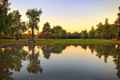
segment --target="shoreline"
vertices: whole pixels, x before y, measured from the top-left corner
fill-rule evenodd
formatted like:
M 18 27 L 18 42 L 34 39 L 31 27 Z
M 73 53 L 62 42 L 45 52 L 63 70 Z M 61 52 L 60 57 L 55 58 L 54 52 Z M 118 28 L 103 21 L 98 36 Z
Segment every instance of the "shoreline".
M 37 39 L 35 43 L 32 44 L 37 45 L 113 45 L 120 44 L 120 41 L 112 40 L 98 39 Z M 0 46 L 3 45 L 3 46 L 6 45 L 29 45 L 30 43 L 29 44 L 27 39 L 21 39 L 17 41 L 13 39 L 1 39 L 0 42 Z

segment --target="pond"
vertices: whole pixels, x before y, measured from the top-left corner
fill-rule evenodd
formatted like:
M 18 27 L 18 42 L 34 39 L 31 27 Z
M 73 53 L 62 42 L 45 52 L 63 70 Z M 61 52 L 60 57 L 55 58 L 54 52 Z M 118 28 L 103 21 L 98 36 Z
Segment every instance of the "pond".
M 22 46 L 16 45 L 12 45 L 10 46 L 4 46 L 0 47 L 0 80 L 120 80 L 120 48 L 118 48 L 113 45 L 106 46 L 86 45 L 52 45 L 54 46 L 47 45 L 35 46 L 37 45 Z

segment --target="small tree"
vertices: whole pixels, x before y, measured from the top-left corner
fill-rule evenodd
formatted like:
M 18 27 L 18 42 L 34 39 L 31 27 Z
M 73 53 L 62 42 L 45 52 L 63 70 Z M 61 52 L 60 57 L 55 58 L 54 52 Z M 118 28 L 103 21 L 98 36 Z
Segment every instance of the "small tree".
M 46 22 L 43 27 L 42 33 L 42 37 L 45 38 L 51 38 L 52 33 L 51 30 L 52 30 L 50 24 L 47 22 Z
M 81 34 L 81 38 L 86 38 L 84 39 L 88 38 L 88 34 L 86 30 L 82 31 L 81 30 L 80 36 Z
M 66 31 L 60 26 L 59 25 L 55 26 L 52 30 L 52 37 L 55 38 L 63 38 L 66 33 Z

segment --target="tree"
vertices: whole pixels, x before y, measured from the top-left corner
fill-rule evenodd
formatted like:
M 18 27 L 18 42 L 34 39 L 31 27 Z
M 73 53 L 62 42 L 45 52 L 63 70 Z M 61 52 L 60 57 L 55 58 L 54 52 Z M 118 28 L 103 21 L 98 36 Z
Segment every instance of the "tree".
M 117 28 L 115 24 L 111 24 L 110 31 L 111 29 L 111 34 L 110 34 L 112 39 L 114 39 L 118 36 L 118 32 Z
M 20 29 L 21 25 L 21 16 L 18 10 L 14 10 L 13 12 L 9 13 L 11 23 L 10 21 L 10 29 L 9 27 L 10 31 L 11 33 L 12 31 L 12 33 L 16 38 L 17 41 L 19 39 L 20 31 L 21 27 Z
M 112 32 L 111 28 L 111 24 L 109 24 L 109 21 L 106 17 L 105 22 L 103 26 L 103 38 L 107 39 L 111 39 L 111 32 Z
M 20 26 L 21 32 L 22 33 L 26 31 L 27 30 L 27 26 L 25 22 L 21 22 Z
M 95 35 L 96 38 L 103 38 L 103 33 L 101 33 L 105 31 L 103 31 L 104 29 L 104 27 L 102 23 L 100 22 L 97 26 L 96 32 Z
M 51 31 L 51 27 L 49 22 L 46 22 L 44 25 L 42 33 L 43 32 L 47 32 Z
M 91 38 L 95 38 L 95 30 L 93 26 L 89 32 L 88 37 Z
M 80 36 L 81 34 L 81 38 L 88 38 L 88 34 L 86 30 L 82 31 L 81 30 Z
M 0 34 L 5 34 L 6 30 L 7 32 L 8 24 L 8 19 L 7 15 L 8 11 L 8 0 L 0 0 Z
M 58 25 L 56 26 L 52 29 L 52 37 L 55 38 L 63 38 L 66 33 L 67 32 L 63 29 L 62 28 L 62 27 Z
M 23 34 L 28 28 L 26 24 L 26 22 L 20 22 L 19 32 L 19 34 L 20 32 L 19 37 L 23 38 L 22 37 Z
M 32 41 L 34 41 L 34 30 L 39 30 L 38 24 L 40 20 L 39 18 L 42 12 L 39 8 L 39 10 L 35 9 L 29 9 L 26 13 L 26 14 L 29 19 L 29 28 L 31 28 L 32 34 Z
M 42 33 L 42 37 L 45 38 L 51 38 L 52 33 L 51 30 L 52 30 L 50 25 L 49 22 L 46 22 L 43 27 Z
M 120 12 L 118 13 L 118 17 L 116 21 L 115 22 L 116 26 L 118 29 L 118 37 L 116 38 L 120 39 Z M 120 11 L 120 7 L 119 6 L 119 11 Z
M 117 30 L 117 29 L 114 24 L 110 24 L 108 21 L 108 19 L 105 20 L 104 29 L 105 32 L 104 33 L 104 38 L 107 39 L 111 39 L 116 37 L 118 33 Z
M 103 24 L 104 23 L 99 23 L 97 26 L 97 28 L 95 32 L 95 36 L 96 38 L 105 39 L 110 39 L 115 38 L 115 35 L 116 37 L 118 32 L 117 29 L 114 24 L 110 24 L 108 20 L 109 19 L 105 19 L 105 23 Z
M 10 37 L 11 35 L 13 39 L 15 37 L 17 41 L 20 37 L 21 37 L 22 33 L 26 31 L 27 29 L 26 23 L 21 21 L 21 15 L 19 11 L 17 10 L 15 10 L 13 11 L 8 14 L 9 22 L 8 21 L 9 25 L 8 23 L 9 27 L 7 33 L 7 35 L 8 33 Z

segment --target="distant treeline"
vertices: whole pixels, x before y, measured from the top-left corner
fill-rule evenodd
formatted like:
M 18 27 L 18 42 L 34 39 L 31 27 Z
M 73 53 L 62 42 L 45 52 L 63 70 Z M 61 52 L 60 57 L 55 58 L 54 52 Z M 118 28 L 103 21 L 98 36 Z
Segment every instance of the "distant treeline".
M 83 39 L 92 38 L 109 39 L 113 39 L 117 37 L 118 35 L 118 27 L 114 24 L 110 24 L 108 21 L 108 19 L 106 19 L 104 25 L 103 23 L 99 23 L 96 27 L 97 28 L 92 27 L 90 31 L 84 30 L 85 31 L 71 33 L 67 32 L 63 29 L 62 28 L 61 26 L 54 26 L 52 29 L 49 22 L 48 24 L 48 22 L 44 24 L 43 29 L 43 31 L 38 35 L 40 39 L 41 38 L 48 38 L 46 39 L 51 38 L 67 38 L 65 39 L 70 38 L 75 38 L 73 39 L 78 38 L 78 39 L 81 38 L 85 38 Z
M 35 31 L 39 31 L 39 27 L 38 24 L 40 21 L 40 15 L 42 14 L 42 10 L 40 9 L 30 9 L 26 11 L 26 15 L 28 19 L 28 21 L 27 22 L 23 22 L 21 19 L 21 15 L 22 16 L 18 10 L 8 11 L 10 10 L 9 5 L 9 0 L 4 0 L 0 1 L 0 38 L 7 38 L 12 39 L 14 38 L 18 40 L 18 39 L 23 38 L 32 38 L 30 39 L 34 40 L 34 38 L 41 38 L 50 39 L 48 38 L 56 39 L 65 38 L 63 39 L 73 38 L 71 39 L 80 38 L 85 38 L 83 39 L 90 38 L 95 38 L 106 39 L 110 39 L 119 38 L 120 36 L 120 13 L 118 13 L 118 19 L 116 19 L 115 23 L 112 24 L 108 22 L 108 19 L 105 20 L 105 23 L 101 23 L 101 22 L 94 28 L 93 26 L 90 31 L 85 30 L 80 32 L 71 33 L 67 32 L 59 25 L 55 26 L 52 28 L 50 27 L 52 27 L 49 22 L 47 22 L 43 25 L 43 29 L 42 32 L 41 32 L 36 35 L 35 34 L 34 35 Z M 30 30 L 30 32 L 29 33 L 25 35 L 24 33 Z

